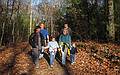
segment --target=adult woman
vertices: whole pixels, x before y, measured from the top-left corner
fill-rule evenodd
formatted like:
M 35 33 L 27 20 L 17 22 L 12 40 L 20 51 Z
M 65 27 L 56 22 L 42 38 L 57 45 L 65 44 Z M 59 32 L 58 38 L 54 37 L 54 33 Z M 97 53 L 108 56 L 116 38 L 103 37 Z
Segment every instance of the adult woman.
M 67 51 L 68 49 L 71 45 L 71 37 L 69 33 L 68 35 L 68 31 L 69 30 L 65 29 L 63 30 L 63 34 L 61 34 L 59 38 L 59 43 L 61 48 L 62 56 L 62 64 L 65 65 L 66 61 Z

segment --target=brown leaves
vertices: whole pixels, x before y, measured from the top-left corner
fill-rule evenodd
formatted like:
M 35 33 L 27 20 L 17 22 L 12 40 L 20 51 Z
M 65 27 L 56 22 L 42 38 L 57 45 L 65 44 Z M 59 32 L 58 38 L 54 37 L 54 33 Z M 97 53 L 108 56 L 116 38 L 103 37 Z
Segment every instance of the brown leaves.
M 31 48 L 28 42 L 21 42 L 23 43 L 19 43 L 16 45 L 14 50 L 16 55 L 17 55 L 23 52 L 23 50 L 26 54 L 27 53 L 31 50 Z
M 30 58 L 30 55 L 29 57 L 27 53 L 29 53 L 27 52 L 31 50 L 29 44 L 26 42 L 24 42 L 22 43 L 17 44 L 14 48 L 5 48 L 5 50 L 3 51 L 1 51 L 0 56 L 0 73 L 5 72 L 3 71 L 8 70 L 12 67 L 12 68 L 14 71 L 13 70 L 12 75 L 19 75 L 25 73 L 27 74 L 28 73 L 28 75 L 31 75 L 29 73 L 32 73 L 30 72 L 33 68 L 33 64 Z M 12 66 L 10 66 L 11 64 Z
M 22 53 L 18 55 L 15 60 L 15 64 L 13 68 L 12 74 L 15 75 L 19 75 L 24 74 L 31 75 L 31 72 L 33 68 L 33 64 L 28 55 L 24 53 Z
M 13 61 L 14 55 L 13 48 L 9 48 L 5 50 L 0 53 L 0 71 L 3 71 L 8 68 L 8 67 Z
M 112 50 L 116 49 L 120 49 L 120 46 L 114 45 L 116 44 L 108 43 L 109 44 L 105 43 L 98 43 L 94 41 L 88 41 L 84 42 L 81 42 L 78 44 L 79 52 L 76 56 L 76 63 L 73 65 L 67 64 L 67 68 L 70 74 L 73 75 L 78 74 L 76 75 L 81 75 L 85 74 L 90 75 L 106 75 L 104 74 L 113 75 L 120 74 L 119 71 L 120 73 L 120 65 L 116 65 L 116 66 L 112 64 L 113 63 L 109 60 L 111 55 L 120 57 L 118 54 L 119 54 L 119 51 L 116 52 L 116 53 Z M 90 51 L 92 50 L 90 49 L 95 50 L 99 50 L 96 52 Z M 105 55 L 106 54 L 109 58 L 106 58 Z M 115 67 L 117 67 L 117 71 L 116 72 Z

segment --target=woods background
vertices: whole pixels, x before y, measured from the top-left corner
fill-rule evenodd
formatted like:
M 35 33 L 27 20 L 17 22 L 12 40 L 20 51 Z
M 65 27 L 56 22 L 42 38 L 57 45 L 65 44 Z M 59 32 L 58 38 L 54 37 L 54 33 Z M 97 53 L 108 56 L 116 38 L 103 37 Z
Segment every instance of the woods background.
M 63 26 L 64 23 L 68 23 L 69 25 L 72 29 L 75 34 L 72 35 L 77 37 L 80 36 L 80 39 L 83 38 L 85 39 L 111 41 L 118 42 L 119 44 L 120 40 L 120 4 L 119 6 L 120 2 L 119 0 L 32 0 L 0 0 L 0 45 L 7 45 L 10 43 L 15 43 L 20 41 L 24 41 L 28 40 L 30 33 L 32 33 L 35 26 L 39 24 L 37 23 L 44 22 L 45 22 L 46 26 L 46 27 L 49 31 L 50 34 L 56 33 L 60 31 L 60 30 Z

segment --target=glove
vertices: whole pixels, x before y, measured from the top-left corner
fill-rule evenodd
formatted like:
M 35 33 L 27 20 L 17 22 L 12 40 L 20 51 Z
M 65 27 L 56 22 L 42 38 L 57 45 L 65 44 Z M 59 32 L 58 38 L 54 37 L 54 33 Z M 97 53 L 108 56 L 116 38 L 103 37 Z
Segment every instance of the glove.
M 43 49 L 46 47 L 42 46 L 42 50 Z
M 61 51 L 61 48 L 58 48 L 58 51 Z

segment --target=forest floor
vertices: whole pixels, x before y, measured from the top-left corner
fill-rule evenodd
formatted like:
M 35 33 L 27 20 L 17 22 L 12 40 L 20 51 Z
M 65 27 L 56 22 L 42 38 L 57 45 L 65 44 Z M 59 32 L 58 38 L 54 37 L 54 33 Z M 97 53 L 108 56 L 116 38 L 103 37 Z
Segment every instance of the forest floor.
M 62 66 L 56 59 L 54 62 L 54 66 L 52 67 L 50 67 L 49 63 L 50 59 L 49 61 L 49 56 L 46 54 L 44 54 L 44 56 L 41 60 L 40 58 L 39 64 L 39 68 L 38 69 L 34 68 L 34 75 L 68 75 L 67 70 L 66 71 L 64 67 L 62 67 Z
M 40 59 L 39 62 L 39 67 L 40 68 L 36 69 L 34 64 L 33 64 L 29 55 L 30 46 L 26 44 L 29 44 L 25 42 L 24 42 L 17 45 L 9 48 L 3 47 L 0 48 L 0 75 L 120 75 L 120 46 L 115 44 L 109 43 L 100 43 L 93 41 L 86 41 L 84 42 L 76 42 L 78 50 L 78 52 L 76 55 L 76 63 L 72 65 L 71 65 L 69 61 L 70 61 L 69 57 L 68 56 L 66 66 L 63 67 L 61 64 L 60 59 L 59 61 L 55 59 L 54 66 L 53 68 L 50 67 L 49 62 L 49 56 L 46 52 L 44 55 L 44 58 Z

